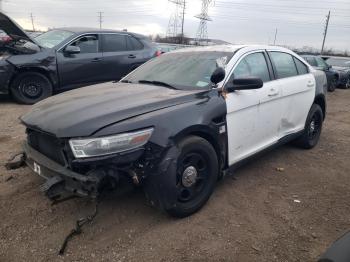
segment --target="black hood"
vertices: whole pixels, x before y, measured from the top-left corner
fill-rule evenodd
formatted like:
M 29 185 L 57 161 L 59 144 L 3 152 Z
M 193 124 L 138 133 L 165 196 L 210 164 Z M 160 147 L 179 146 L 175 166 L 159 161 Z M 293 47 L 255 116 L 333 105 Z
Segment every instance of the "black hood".
M 34 40 L 28 35 L 27 35 L 21 27 L 15 22 L 7 16 L 4 13 L 0 12 L 0 29 L 2 30 L 8 35 L 12 38 L 16 40 L 24 39 L 36 44 Z
M 122 121 L 126 119 L 161 109 L 193 101 L 199 98 L 195 95 L 204 91 L 200 90 L 191 91 L 173 90 L 165 87 L 149 85 L 122 83 L 110 83 L 95 85 L 74 90 L 46 99 L 33 106 L 31 111 L 21 117 L 22 122 L 29 127 L 47 132 L 59 137 L 81 137 L 88 136 L 100 129 L 108 125 Z

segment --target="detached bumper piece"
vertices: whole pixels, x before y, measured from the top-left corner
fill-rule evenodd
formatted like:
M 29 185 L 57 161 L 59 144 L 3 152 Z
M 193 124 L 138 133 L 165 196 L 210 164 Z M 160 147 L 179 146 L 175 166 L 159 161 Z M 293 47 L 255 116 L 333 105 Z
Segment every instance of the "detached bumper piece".
M 52 200 L 59 201 L 60 199 L 67 198 L 71 196 L 80 196 L 93 198 L 97 198 L 99 194 L 104 181 L 108 176 L 107 174 L 109 170 L 104 170 L 96 169 L 84 175 L 72 171 L 65 166 L 63 166 L 48 158 L 25 143 L 24 148 L 25 162 L 30 169 L 34 172 L 45 179 L 46 181 L 41 187 L 41 191 L 45 192 L 48 197 Z M 117 174 L 115 170 L 113 170 L 114 177 L 117 178 Z

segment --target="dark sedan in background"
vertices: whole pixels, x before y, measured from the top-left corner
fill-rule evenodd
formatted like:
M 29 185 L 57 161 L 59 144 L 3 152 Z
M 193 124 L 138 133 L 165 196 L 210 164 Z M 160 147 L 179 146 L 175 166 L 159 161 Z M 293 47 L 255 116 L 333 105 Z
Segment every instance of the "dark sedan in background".
M 325 72 L 327 77 L 327 88 L 329 92 L 332 92 L 337 88 L 339 80 L 339 73 L 335 70 L 333 69 L 331 65 L 327 64 L 323 58 L 319 56 L 311 55 L 302 55 L 303 58 L 314 68 Z
M 336 70 L 339 74 L 339 80 L 338 82 L 339 86 L 347 89 L 350 88 L 350 58 L 340 57 L 327 57 L 323 59 L 325 59 L 327 63 L 328 64 L 332 66 L 332 69 Z
M 0 29 L 9 36 L 0 43 L 0 94 L 10 94 L 19 102 L 27 104 L 33 104 L 53 94 L 66 90 L 102 82 L 118 80 L 140 65 L 157 55 L 157 48 L 147 37 L 137 34 L 123 31 L 103 30 L 80 28 L 69 28 L 55 29 L 42 34 L 33 39 L 23 31 L 19 25 L 0 12 Z

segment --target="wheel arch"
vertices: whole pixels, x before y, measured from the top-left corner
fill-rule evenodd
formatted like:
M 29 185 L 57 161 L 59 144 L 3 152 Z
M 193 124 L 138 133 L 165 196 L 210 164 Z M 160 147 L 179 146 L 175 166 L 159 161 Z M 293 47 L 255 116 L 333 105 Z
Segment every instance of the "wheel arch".
M 227 153 L 226 146 L 220 144 L 219 134 L 216 134 L 214 130 L 213 130 L 209 127 L 205 125 L 196 125 L 187 128 L 178 133 L 174 138 L 174 142 L 176 143 L 188 136 L 197 136 L 202 138 L 209 142 L 211 144 L 215 151 L 218 159 L 218 164 L 220 169 L 219 171 L 224 168 L 227 162 L 226 159 Z M 221 173 L 220 171 L 219 174 Z
M 28 72 L 34 72 L 42 74 L 46 77 L 48 78 L 54 89 L 57 85 L 57 81 L 53 78 L 49 70 L 46 69 L 42 67 L 21 67 L 19 68 L 18 68 L 11 78 L 9 85 L 11 87 L 13 82 L 20 74 Z
M 325 119 L 326 115 L 326 100 L 324 95 L 322 94 L 320 94 L 316 96 L 314 100 L 314 104 L 316 104 L 320 106 L 322 110 L 323 115 L 323 119 Z

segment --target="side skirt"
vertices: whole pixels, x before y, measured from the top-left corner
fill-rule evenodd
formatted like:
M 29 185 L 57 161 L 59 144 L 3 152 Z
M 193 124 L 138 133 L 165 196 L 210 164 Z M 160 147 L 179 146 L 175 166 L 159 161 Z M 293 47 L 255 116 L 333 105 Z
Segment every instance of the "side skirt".
M 261 156 L 274 149 L 290 142 L 301 136 L 303 134 L 304 130 L 303 130 L 296 133 L 290 134 L 278 140 L 276 143 L 269 147 L 263 150 L 236 163 L 228 167 L 229 168 L 223 171 L 223 176 L 230 175 L 237 169 L 242 166 L 246 164 L 254 159 L 260 158 Z

